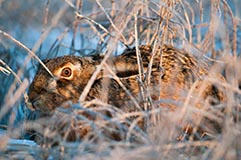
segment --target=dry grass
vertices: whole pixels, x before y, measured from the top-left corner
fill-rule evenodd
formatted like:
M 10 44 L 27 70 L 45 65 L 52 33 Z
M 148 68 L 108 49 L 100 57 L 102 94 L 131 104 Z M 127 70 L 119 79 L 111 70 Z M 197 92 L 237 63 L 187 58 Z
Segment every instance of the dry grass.
M 2 86 L 0 90 L 1 98 L 0 103 L 1 107 L 0 120 L 4 131 L 1 135 L 0 156 L 5 159 L 19 156 L 24 159 L 123 159 L 241 159 L 241 86 L 240 31 L 241 23 L 239 9 L 241 5 L 239 1 L 202 0 L 197 1 L 189 0 L 121 1 L 103 1 L 99 0 L 89 1 L 78 0 L 74 1 L 67 0 L 55 2 L 47 0 L 40 14 L 34 10 L 29 14 L 25 14 L 22 3 L 14 2 L 11 9 L 10 2 L 0 2 L 5 11 L 11 15 L 10 11 L 17 10 L 20 14 L 24 12 L 26 17 L 19 15 L 18 19 L 25 21 L 38 29 L 41 34 L 38 40 L 31 46 L 31 50 L 23 43 L 24 39 L 17 36 L 12 36 L 7 24 L 0 24 L 0 77 Z M 122 53 L 123 48 L 137 46 L 141 44 L 149 44 L 155 47 L 165 44 L 171 44 L 178 48 L 183 48 L 200 59 L 211 64 L 210 73 L 222 73 L 226 80 L 221 82 L 209 75 L 205 80 L 216 84 L 225 91 L 227 98 L 223 103 L 211 108 L 206 102 L 199 102 L 198 97 L 191 97 L 192 88 L 183 103 L 174 102 L 181 108 L 171 112 L 164 108 L 157 108 L 155 104 L 150 102 L 146 107 L 152 108 L 146 112 L 125 113 L 121 110 L 99 101 L 84 102 L 86 96 L 98 73 L 102 68 L 107 68 L 105 61 L 111 56 Z M 33 77 L 36 67 L 30 60 L 38 61 L 42 65 L 41 59 L 62 55 L 63 50 L 68 54 L 84 55 L 100 53 L 104 54 L 105 58 L 90 80 L 80 98 L 83 107 L 75 104 L 70 110 L 59 109 L 48 123 L 52 123 L 49 128 L 41 128 L 45 121 L 29 122 L 23 122 L 25 115 L 33 113 L 27 109 L 22 97 L 27 101 L 26 91 L 29 83 Z M 93 141 L 88 138 L 83 138 L 80 142 L 68 143 L 63 140 L 69 128 L 79 129 L 77 123 L 89 126 L 90 130 L 88 137 L 97 136 L 99 141 Z M 21 141 L 12 141 L 21 138 L 25 127 L 36 129 L 49 137 L 42 147 L 29 142 L 25 144 Z M 195 124 L 194 126 L 202 125 L 208 132 L 208 139 L 202 138 L 196 138 L 198 128 L 193 127 L 193 133 L 188 140 L 176 141 L 178 134 L 185 123 Z M 138 120 L 128 121 L 128 117 L 136 116 L 151 117 L 147 124 L 147 131 L 143 132 L 136 127 Z M 103 134 L 103 130 L 107 131 L 116 127 L 120 135 L 128 134 L 124 140 L 117 142 L 110 139 Z M 98 117 L 95 121 L 89 121 L 86 117 L 78 113 L 84 110 Z M 115 115 L 113 119 L 107 119 L 102 115 L 100 110 L 108 110 Z M 141 90 L 144 99 L 148 99 L 148 93 L 144 84 Z M 32 17 L 35 12 L 40 17 L 35 24 L 28 17 Z M 123 86 L 109 67 L 108 71 L 119 84 Z M 213 128 L 212 123 L 218 123 L 222 131 L 217 131 Z M 197 102 L 202 103 L 204 107 L 200 109 L 192 106 Z M 139 60 L 140 82 L 143 83 L 141 64 Z M 48 37 L 57 30 L 57 34 L 51 36 L 56 38 L 52 42 Z M 100 107 L 89 109 L 85 107 L 95 104 Z M 130 123 L 128 128 L 122 126 L 120 122 Z M 60 122 L 64 122 L 74 126 L 62 126 Z M 193 114 L 197 115 L 194 123 L 192 118 Z M 203 124 L 204 118 L 211 119 Z M 38 3 L 33 7 L 38 11 Z M 52 145 L 57 143 L 60 145 L 53 147 Z M 10 21 L 5 14 L 5 20 Z M 51 42 L 50 46 L 45 44 Z M 136 106 L 140 105 L 135 101 Z

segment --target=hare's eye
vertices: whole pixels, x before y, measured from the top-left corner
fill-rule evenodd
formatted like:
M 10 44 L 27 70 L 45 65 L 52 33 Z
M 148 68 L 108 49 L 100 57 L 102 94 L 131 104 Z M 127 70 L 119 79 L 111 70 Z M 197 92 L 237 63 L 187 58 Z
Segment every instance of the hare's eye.
M 72 75 L 72 71 L 71 68 L 67 67 L 63 68 L 63 70 L 61 72 L 61 76 L 66 77 L 70 77 Z

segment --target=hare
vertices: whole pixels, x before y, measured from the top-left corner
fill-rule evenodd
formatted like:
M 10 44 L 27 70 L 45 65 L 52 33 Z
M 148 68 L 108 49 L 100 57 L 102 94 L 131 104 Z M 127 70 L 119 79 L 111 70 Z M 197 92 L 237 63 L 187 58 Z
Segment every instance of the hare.
M 140 58 L 136 56 L 137 48 L 125 50 L 124 53 L 118 56 L 109 58 L 105 63 L 107 64 L 97 75 L 85 99 L 87 101 L 99 99 L 109 105 L 114 106 L 126 113 L 130 113 L 134 111 L 138 111 L 149 110 L 144 106 L 150 101 L 154 102 L 157 106 L 164 107 L 174 110 L 177 106 L 173 103 L 167 103 L 170 101 L 158 101 L 161 99 L 170 99 L 174 101 L 180 101 L 184 102 L 188 92 L 195 82 L 198 84 L 194 91 L 197 95 L 202 85 L 203 77 L 208 74 L 207 66 L 199 62 L 196 57 L 183 50 L 175 48 L 169 45 L 164 45 L 160 48 L 153 50 L 152 46 L 144 45 L 138 48 L 140 52 Z M 40 66 L 34 79 L 30 86 L 28 94 L 33 109 L 41 113 L 52 113 L 59 107 L 63 107 L 68 108 L 70 103 L 74 104 L 79 102 L 79 98 L 91 77 L 103 60 L 103 56 L 91 56 L 87 57 L 71 56 L 64 56 L 45 60 L 44 63 L 53 75 L 52 77 L 42 66 Z M 218 89 L 215 85 L 208 83 L 205 86 L 201 96 L 204 100 L 211 96 L 212 103 L 218 103 L 224 100 L 223 92 Z M 105 67 L 109 67 L 108 71 Z

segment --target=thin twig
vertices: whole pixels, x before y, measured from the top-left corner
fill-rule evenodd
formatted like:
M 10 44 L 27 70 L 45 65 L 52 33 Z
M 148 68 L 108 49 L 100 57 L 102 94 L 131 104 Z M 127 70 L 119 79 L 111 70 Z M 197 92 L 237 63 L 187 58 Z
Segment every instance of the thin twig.
M 140 50 L 138 46 L 139 46 L 138 30 L 137 29 L 137 16 L 136 14 L 134 15 L 135 23 L 134 27 L 135 33 L 135 38 L 136 54 L 137 62 L 138 66 L 139 78 L 140 84 L 143 84 L 143 80 L 144 80 L 143 76 L 144 74 L 144 70 L 142 62 Z M 143 100 L 145 102 L 146 97 L 144 91 L 143 85 L 139 85 L 141 96 L 141 97 Z M 144 103 L 144 109 L 147 110 L 147 108 L 146 103 Z

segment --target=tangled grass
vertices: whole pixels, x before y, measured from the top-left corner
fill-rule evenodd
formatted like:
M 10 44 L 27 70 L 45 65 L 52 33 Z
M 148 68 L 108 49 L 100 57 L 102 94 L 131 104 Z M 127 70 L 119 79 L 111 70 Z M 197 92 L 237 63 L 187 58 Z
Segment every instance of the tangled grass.
M 1 137 L 0 154 L 2 158 L 39 159 L 163 159 L 241 159 L 241 107 L 241 87 L 240 32 L 241 22 L 238 9 L 241 4 L 238 0 L 229 1 L 223 0 L 201 0 L 197 1 L 189 0 L 159 0 L 148 1 L 128 0 L 124 2 L 119 0 L 107 1 L 96 0 L 92 1 L 85 1 L 79 0 L 73 1 L 67 0 L 59 2 L 47 0 L 39 14 L 38 5 L 34 5 L 33 10 L 26 13 L 22 3 L 13 1 L 15 8 L 11 8 L 11 2 L 0 2 L 0 6 L 9 14 L 17 14 L 13 10 L 24 13 L 22 17 L 17 17 L 16 23 L 20 23 L 22 19 L 27 24 L 21 24 L 24 28 L 28 23 L 32 28 L 36 27 L 41 34 L 30 50 L 24 43 L 24 39 L 18 33 L 15 38 L 8 29 L 8 24 L 1 24 L 0 38 L 0 76 L 2 86 L 0 90 L 1 98 L 0 103 L 1 107 L 0 116 L 2 130 Z M 152 115 L 147 128 L 146 132 L 136 129 L 137 120 L 130 123 L 130 127 L 122 130 L 127 133 L 127 139 L 117 142 L 107 138 L 102 133 L 102 129 L 107 129 L 108 123 L 117 125 L 131 115 L 98 101 L 85 102 L 84 98 L 89 89 L 87 86 L 80 98 L 82 105 L 73 106 L 71 110 L 58 109 L 52 121 L 50 121 L 52 128 L 41 128 L 41 121 L 33 122 L 26 122 L 24 116 L 31 113 L 26 107 L 28 100 L 26 92 L 36 70 L 36 65 L 31 60 L 44 65 L 40 59 L 49 58 L 65 54 L 73 54 L 82 56 L 91 54 L 118 55 L 127 47 L 139 46 L 141 44 L 147 44 L 155 46 L 166 44 L 170 44 L 178 48 L 183 48 L 211 65 L 209 72 L 224 75 L 225 81 L 209 78 L 204 79 L 216 84 L 226 92 L 226 101 L 207 111 L 191 106 L 191 101 L 196 101 L 195 97 L 188 96 L 178 111 L 173 111 L 152 107 L 148 113 L 141 112 L 131 113 L 145 117 Z M 79 142 L 65 142 L 62 137 L 69 129 L 63 130 L 56 122 L 55 118 L 72 124 L 73 121 L 81 119 L 84 123 L 92 128 L 91 135 L 99 137 L 98 141 L 93 141 L 88 138 L 84 138 Z M 210 131 L 208 139 L 197 139 L 193 136 L 197 133 L 197 128 L 193 128 L 193 135 L 187 140 L 177 141 L 178 132 L 182 130 L 183 123 L 190 120 L 193 114 L 198 115 L 195 122 L 190 122 L 197 125 L 207 117 L 216 123 L 221 124 L 221 132 L 212 132 L 214 128 L 207 121 L 204 127 Z M 107 120 L 103 117 L 94 122 L 90 122 L 76 114 L 85 107 L 93 103 L 97 104 L 106 109 L 111 109 L 115 115 L 113 119 Z M 51 141 L 46 140 L 44 145 L 40 146 L 23 138 L 23 133 L 26 127 L 35 128 L 46 134 Z M 32 12 L 43 18 L 34 24 L 31 20 L 35 17 Z M 130 140 L 133 135 L 140 141 L 136 144 Z M 3 20 L 13 23 L 9 17 L 5 16 Z M 64 133 L 57 132 L 60 128 Z M 56 142 L 60 145 L 53 146 Z M 206 106 L 210 108 L 206 103 L 202 102 Z M 93 114 L 98 113 L 92 110 Z M 28 1 L 29 5 L 33 2 Z

